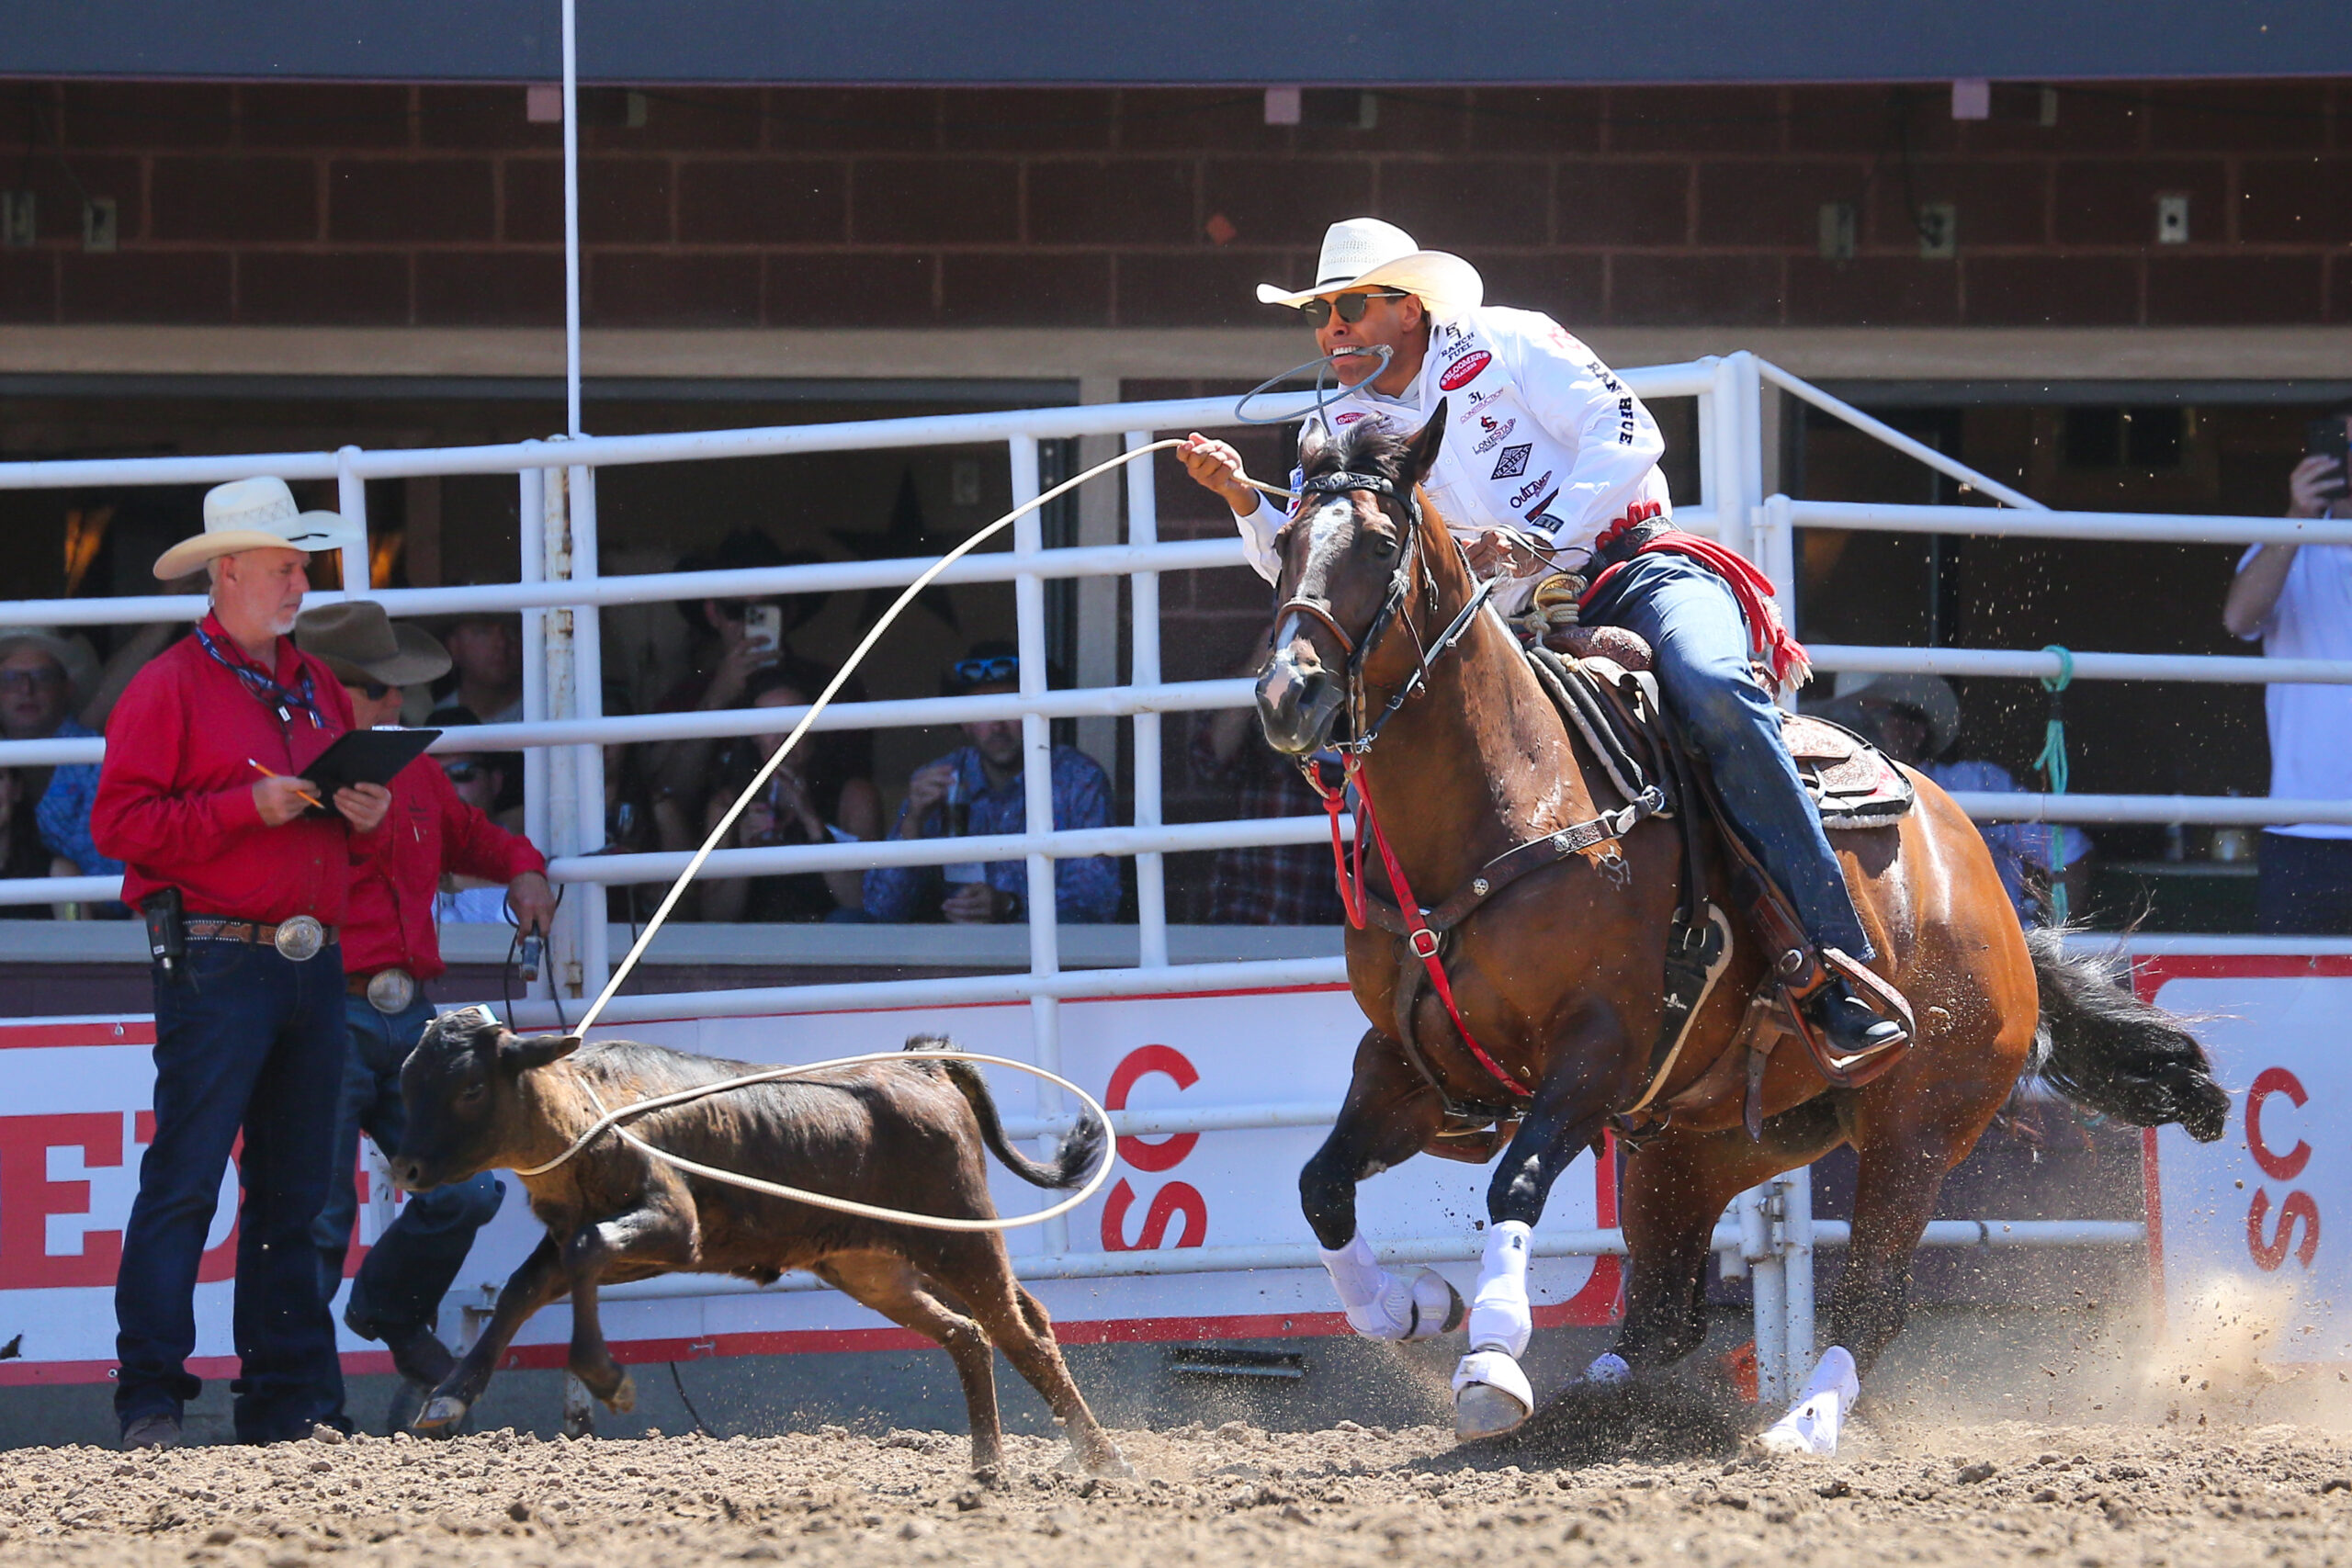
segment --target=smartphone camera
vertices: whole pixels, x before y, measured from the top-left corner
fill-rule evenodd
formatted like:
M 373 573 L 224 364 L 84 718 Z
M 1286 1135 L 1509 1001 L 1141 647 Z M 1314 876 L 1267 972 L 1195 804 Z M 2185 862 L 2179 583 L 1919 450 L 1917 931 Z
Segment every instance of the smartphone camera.
M 2347 431 L 2345 417 L 2335 416 L 2312 420 L 2307 427 L 2306 457 L 2325 457 L 2337 464 L 2335 474 L 2325 482 L 2320 493 L 2331 499 L 2342 499 L 2352 488 L 2352 479 L 2346 479 Z
M 782 612 L 780 606 L 774 604 L 752 604 L 746 607 L 744 618 L 744 638 L 746 646 L 763 661 L 772 662 L 780 658 L 782 635 Z

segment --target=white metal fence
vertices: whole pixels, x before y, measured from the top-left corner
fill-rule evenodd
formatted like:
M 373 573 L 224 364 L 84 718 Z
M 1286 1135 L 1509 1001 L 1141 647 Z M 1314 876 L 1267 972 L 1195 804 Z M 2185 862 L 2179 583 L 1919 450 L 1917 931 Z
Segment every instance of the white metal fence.
M 1324 818 L 1168 824 L 1162 815 L 1160 715 L 1246 705 L 1246 680 L 1163 681 L 1158 590 L 1161 573 L 1242 566 L 1239 540 L 1160 541 L 1152 470 L 1140 462 L 1126 470 L 1125 544 L 1047 549 L 1035 513 L 1017 525 L 1011 550 L 969 557 L 942 581 L 1012 583 L 1022 662 L 1018 694 L 844 704 L 822 716 L 820 728 L 887 728 L 1019 716 L 1023 733 L 1028 832 L 989 837 L 718 851 L 707 874 L 730 876 L 1020 858 L 1028 873 L 1029 964 L 1023 974 L 617 998 L 605 1021 L 1023 999 L 1030 1005 L 1036 1062 L 1058 1070 L 1062 998 L 1334 983 L 1345 976 L 1339 958 L 1271 960 L 1200 967 L 1170 964 L 1164 854 L 1324 840 Z M 843 562 L 723 572 L 599 575 L 594 478 L 608 466 L 1001 442 L 1016 504 L 1041 493 L 1041 441 L 1093 436 L 1142 444 L 1161 433 L 1234 425 L 1230 400 L 1196 400 L 667 434 L 584 437 L 468 447 L 0 464 L 0 490 L 208 484 L 264 473 L 337 481 L 342 512 L 364 520 L 368 479 L 461 474 L 513 476 L 523 518 L 517 581 L 490 586 L 369 591 L 394 615 L 519 610 L 526 632 L 524 720 L 445 738 L 441 749 L 523 750 L 527 827 L 560 884 L 666 883 L 684 868 L 685 854 L 604 854 L 604 744 L 764 734 L 798 716 L 786 708 L 605 717 L 598 613 L 605 605 L 904 586 L 929 563 L 921 559 Z M 1644 399 L 1696 398 L 1701 497 L 1676 518 L 1750 555 L 1792 604 L 1797 527 L 2127 541 L 2352 543 L 2352 523 L 2052 512 L 1746 353 L 1724 357 L 1619 372 Z M 1904 450 L 2001 506 L 1851 505 L 1764 494 L 1763 400 L 1766 381 Z M 1775 1394 L 1810 1361 L 1813 1341 L 1812 1249 L 1842 1241 L 1841 1228 L 1813 1221 L 1803 1171 L 1743 1197 L 1717 1244 L 1754 1280 L 1763 1386 Z M 2352 801 L 1964 794 L 1960 803 L 1978 818 L 2114 822 L 2352 822 Z M 1053 860 L 1080 854 L 1135 859 L 1140 960 L 1130 967 L 1065 972 L 1055 914 Z M 1133 825 L 1053 831 L 1047 725 L 1068 716 L 1131 719 Z M 1126 684 L 1047 691 L 1046 582 L 1121 577 L 1130 584 L 1129 677 Z M 2075 679 L 2352 682 L 2352 662 L 2077 653 Z M 1030 1269 L 1059 1276 L 1310 1265 L 1305 1247 L 1074 1254 L 1057 1222 Z M 2058 673 L 2057 656 L 2041 651 L 1827 646 L 1813 649 L 1819 668 L 2023 677 Z M 572 898 L 559 924 L 553 963 L 519 1021 L 554 1024 L 555 1000 L 594 995 L 608 974 L 607 927 L 591 898 Z M 88 626 L 193 619 L 199 599 L 153 596 L 0 603 L 0 626 Z M 1932 1227 L 1929 1244 L 2092 1245 L 2137 1238 L 2137 1226 L 1967 1221 Z M 0 906 L 107 898 L 119 891 L 107 878 L 0 881 Z M 1185 1129 L 1321 1125 L 1332 1107 L 1232 1107 Z M 103 739 L 0 742 L 0 766 L 96 761 Z M 1476 1256 L 1464 1237 L 1400 1238 L 1387 1249 L 1399 1259 Z M 1541 1237 L 1538 1250 L 1599 1254 L 1623 1247 L 1612 1232 Z M 718 1292 L 734 1287 L 699 1279 L 628 1290 Z M 345 552 L 345 581 L 368 581 L 365 547 Z M 1048 1100 L 1034 1133 L 1049 1136 L 1061 1109 Z M 1182 1118 L 1156 1115 L 1129 1124 L 1175 1132 Z

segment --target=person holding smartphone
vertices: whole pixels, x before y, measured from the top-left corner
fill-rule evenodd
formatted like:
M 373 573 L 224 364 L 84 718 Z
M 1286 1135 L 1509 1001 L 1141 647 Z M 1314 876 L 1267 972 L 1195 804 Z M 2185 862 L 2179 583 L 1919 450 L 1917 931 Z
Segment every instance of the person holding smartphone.
M 2254 545 L 2242 558 L 2225 602 L 2223 622 L 2233 637 L 2260 641 L 2266 658 L 2352 660 L 2352 545 Z M 2272 826 L 2261 835 L 2256 927 L 2266 934 L 2352 934 L 2352 825 L 2317 823 Z M 2273 798 L 2352 799 L 2352 685 L 2272 683 L 2266 694 Z M 2352 518 L 2352 485 L 2347 485 L 2346 442 L 2352 439 L 2352 401 L 2335 406 L 2308 427 L 2305 454 L 2290 474 L 2288 518 Z

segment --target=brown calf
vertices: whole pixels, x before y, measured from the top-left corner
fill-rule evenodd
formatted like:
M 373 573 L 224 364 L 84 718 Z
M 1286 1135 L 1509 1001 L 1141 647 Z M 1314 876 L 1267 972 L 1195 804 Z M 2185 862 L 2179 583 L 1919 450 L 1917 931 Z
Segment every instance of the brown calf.
M 1090 1472 L 1128 1473 L 1118 1449 L 1094 1420 L 1060 1358 L 1045 1309 L 1016 1281 L 1000 1233 L 948 1232 L 848 1215 L 684 1173 L 607 1131 L 561 1165 L 522 1180 L 547 1235 L 506 1283 L 485 1331 L 424 1406 L 420 1428 L 453 1425 L 481 1394 L 522 1323 L 569 1292 L 574 1315 L 569 1370 L 612 1409 L 631 1408 L 634 1386 L 611 1356 L 600 1328 L 596 1287 L 680 1271 L 725 1272 L 768 1284 L 789 1269 L 806 1269 L 893 1321 L 937 1341 L 953 1359 L 967 1400 L 975 1471 L 993 1469 L 1001 1452 L 992 1343 L 1045 1398 Z M 650 1144 L 706 1166 L 869 1204 L 951 1218 L 994 1218 L 982 1148 L 1033 1185 L 1074 1189 L 1102 1155 L 1102 1128 L 1081 1125 L 1048 1166 L 1011 1148 L 980 1074 L 962 1063 L 874 1063 L 736 1089 L 650 1113 L 628 1124 Z M 640 1043 L 515 1036 L 482 1010 L 466 1009 L 436 1018 L 401 1069 L 408 1134 L 392 1168 L 400 1187 L 414 1191 L 463 1179 L 483 1169 L 527 1168 L 553 1160 L 607 1110 L 761 1069 Z M 916 1036 L 907 1049 L 949 1049 L 945 1041 Z

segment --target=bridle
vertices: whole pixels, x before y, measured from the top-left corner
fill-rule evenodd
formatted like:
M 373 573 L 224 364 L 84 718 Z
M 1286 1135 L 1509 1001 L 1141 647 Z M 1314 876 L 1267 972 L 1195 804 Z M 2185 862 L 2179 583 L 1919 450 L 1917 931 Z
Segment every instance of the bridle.
M 1406 539 L 1379 608 L 1359 638 L 1340 624 L 1328 600 L 1296 593 L 1277 603 L 1272 619 L 1276 629 L 1294 613 L 1322 625 L 1340 642 L 1345 660 L 1350 739 L 1330 741 L 1332 749 L 1360 762 L 1385 725 L 1414 694 L 1426 688 L 1431 665 L 1456 646 L 1493 594 L 1495 580 L 1482 580 L 1462 609 L 1433 642 L 1425 643 L 1410 616 L 1401 615 L 1412 592 L 1419 555 L 1423 516 L 1417 492 L 1381 475 L 1343 470 L 1306 479 L 1299 487 L 1301 510 L 1286 529 L 1307 516 L 1306 498 L 1366 491 L 1400 509 Z M 1364 668 L 1392 625 L 1400 621 L 1415 644 L 1416 668 L 1371 724 L 1365 725 Z M 1438 609 L 1438 584 L 1434 574 L 1423 573 L 1430 615 Z

